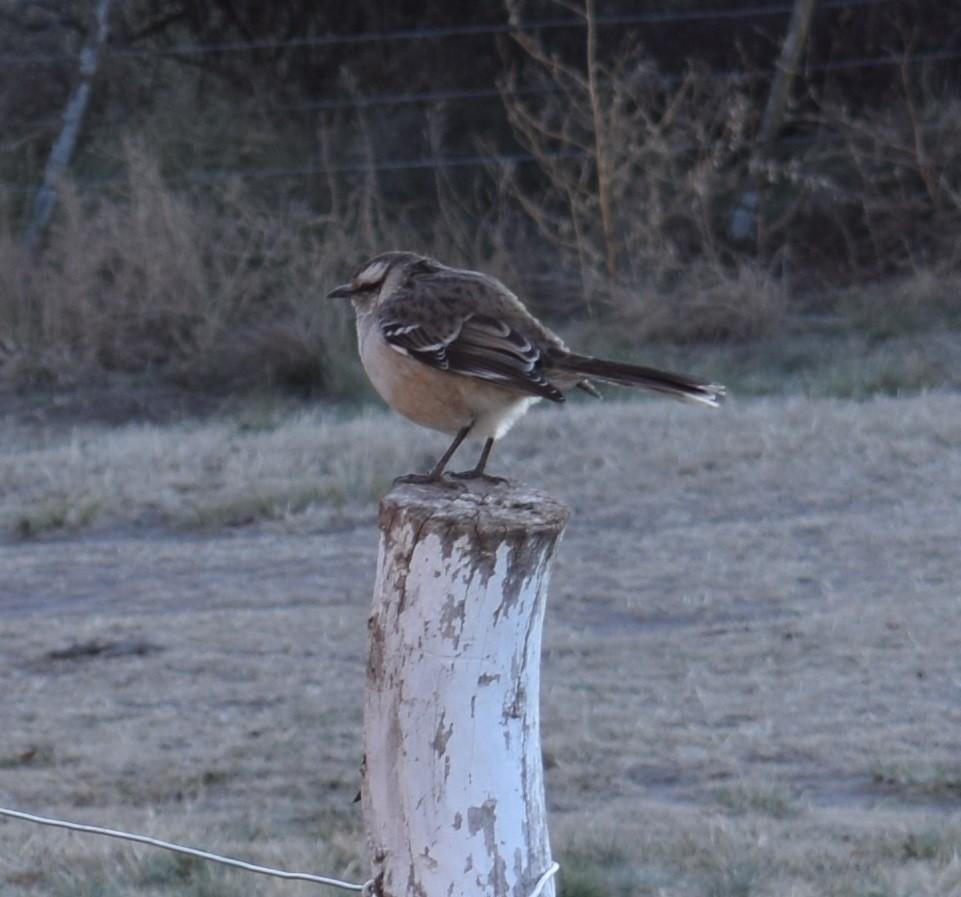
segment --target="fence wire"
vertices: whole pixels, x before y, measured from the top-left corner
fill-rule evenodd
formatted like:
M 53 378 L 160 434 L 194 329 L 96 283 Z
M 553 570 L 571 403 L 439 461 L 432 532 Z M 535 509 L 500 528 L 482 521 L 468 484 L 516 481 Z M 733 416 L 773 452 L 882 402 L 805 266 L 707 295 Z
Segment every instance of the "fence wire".
M 464 26 L 426 27 L 352 35 L 325 34 L 299 38 L 179 44 L 167 47 L 103 47 L 102 56 L 115 58 L 180 57 L 256 51 L 261 49 L 334 48 L 374 42 L 393 43 L 507 34 L 513 31 L 541 31 L 587 27 L 582 17 L 537 19 L 517 24 L 505 22 Z M 538 158 L 514 146 L 500 153 L 456 152 L 394 158 L 347 159 L 322 164 L 312 159 L 303 164 L 239 167 L 210 170 L 187 170 L 165 179 L 172 184 L 208 183 L 232 179 L 268 181 L 334 175 L 490 168 L 494 164 L 515 166 L 536 163 Z M 506 99 L 536 99 L 556 95 L 559 89 L 546 85 L 521 85 L 509 89 L 489 84 L 481 86 L 451 87 L 327 97 L 264 105 L 258 112 L 266 116 L 360 115 L 367 110 L 454 106 L 484 103 L 499 103 Z M 756 4 L 728 9 L 706 8 L 599 15 L 596 24 L 606 27 L 783 16 L 789 15 L 792 3 Z M 867 70 L 906 64 L 913 66 L 961 59 L 961 48 L 920 52 L 909 56 L 876 55 L 808 63 L 804 68 L 805 74 Z M 76 53 L 0 54 L 0 65 L 76 61 Z M 769 73 L 732 70 L 717 70 L 700 75 L 715 83 L 748 83 L 769 78 Z M 900 0 L 821 0 L 818 12 L 890 5 Z M 76 186 L 85 190 L 106 188 L 123 181 L 123 176 L 94 178 L 81 176 L 71 179 Z M 89 116 L 85 128 L 116 127 L 131 118 L 107 112 Z M 34 138 L 59 126 L 61 115 L 49 115 L 29 123 Z M 684 75 L 652 73 L 651 82 L 667 88 L 677 84 Z M 0 188 L 14 195 L 33 192 L 37 187 L 0 183 Z
M 106 55 L 121 58 L 139 58 L 163 56 L 184 56 L 252 52 L 266 50 L 346 47 L 375 43 L 394 43 L 498 35 L 521 31 L 536 31 L 565 30 L 586 27 L 584 18 L 579 17 L 539 19 L 516 23 L 502 22 L 483 24 L 423 27 L 357 34 L 326 34 L 295 38 L 177 44 L 169 47 L 113 47 L 107 49 Z M 708 8 L 600 15 L 596 19 L 597 25 L 603 27 L 680 23 L 685 22 L 777 17 L 791 14 L 792 3 L 760 4 L 726 9 Z M 0 53 L 0 63 L 36 63 L 69 61 L 75 58 L 75 54 L 64 52 L 50 53 Z M 821 0 L 818 12 L 884 5 L 901 2 L 901 0 Z

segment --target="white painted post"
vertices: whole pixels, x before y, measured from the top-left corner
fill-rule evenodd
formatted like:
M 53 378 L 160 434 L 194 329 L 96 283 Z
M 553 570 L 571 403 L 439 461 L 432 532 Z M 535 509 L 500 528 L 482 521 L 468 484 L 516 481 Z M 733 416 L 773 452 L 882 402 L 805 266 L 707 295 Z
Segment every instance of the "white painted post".
M 551 556 L 571 512 L 559 501 L 517 485 L 470 482 L 463 490 L 434 485 L 406 485 L 395 488 L 382 500 L 380 514 L 381 544 L 371 618 L 364 725 L 366 756 L 362 791 L 364 815 L 372 857 L 375 895 L 392 897 L 527 897 L 552 863 L 547 827 L 539 730 L 539 670 L 541 635 Z M 541 897 L 554 897 L 553 881 L 545 882 Z

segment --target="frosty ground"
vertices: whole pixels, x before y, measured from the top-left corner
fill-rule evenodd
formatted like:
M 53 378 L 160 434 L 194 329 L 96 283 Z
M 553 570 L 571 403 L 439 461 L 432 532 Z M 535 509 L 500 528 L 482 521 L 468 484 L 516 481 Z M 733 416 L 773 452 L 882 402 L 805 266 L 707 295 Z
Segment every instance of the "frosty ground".
M 961 394 L 933 393 L 860 402 L 796 397 L 734 400 L 716 412 L 661 401 L 605 402 L 535 410 L 496 450 L 490 466 L 565 500 L 574 512 L 553 571 L 542 670 L 542 733 L 552 836 L 567 895 L 961 895 Z M 363 880 L 367 869 L 357 794 L 366 630 L 377 545 L 376 504 L 394 474 L 427 467 L 446 442 L 378 411 L 347 420 L 316 407 L 257 421 L 234 415 L 169 424 L 49 426 L 7 419 L 0 451 L 0 805 L 139 831 L 265 862 Z M 244 877 L 109 842 L 0 821 L 0 894 L 308 894 L 313 886 Z

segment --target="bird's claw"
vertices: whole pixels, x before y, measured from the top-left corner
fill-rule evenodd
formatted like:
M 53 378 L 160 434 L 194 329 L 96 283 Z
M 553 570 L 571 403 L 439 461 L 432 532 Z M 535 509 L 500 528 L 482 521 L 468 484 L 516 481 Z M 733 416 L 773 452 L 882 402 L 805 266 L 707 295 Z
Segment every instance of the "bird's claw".
M 462 480 L 480 480 L 493 485 L 501 485 L 510 481 L 506 478 L 493 475 L 474 469 L 460 472 L 452 472 L 449 476 Z
M 425 474 L 419 474 L 413 473 L 396 477 L 393 481 L 393 485 L 414 484 L 435 484 L 441 487 L 456 488 L 462 490 L 466 488 L 463 484 L 452 480 L 443 475 Z

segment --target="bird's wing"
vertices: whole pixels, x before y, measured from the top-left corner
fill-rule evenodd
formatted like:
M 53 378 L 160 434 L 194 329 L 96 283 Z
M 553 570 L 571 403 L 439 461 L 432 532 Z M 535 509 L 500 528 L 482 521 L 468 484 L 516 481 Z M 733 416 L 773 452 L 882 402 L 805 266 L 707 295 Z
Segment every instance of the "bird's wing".
M 517 315 L 513 298 L 497 294 L 484 280 L 466 284 L 461 280 L 438 277 L 414 280 L 381 306 L 378 320 L 382 335 L 392 348 L 435 368 L 496 383 L 509 389 L 559 402 L 564 401 L 563 393 L 549 381 L 541 369 L 542 350 L 535 337 L 521 332 L 527 320 L 521 317 L 521 326 L 512 326 L 509 320 Z M 478 302 L 477 290 L 492 290 L 481 299 L 490 300 Z M 476 311 L 478 303 L 496 314 Z

